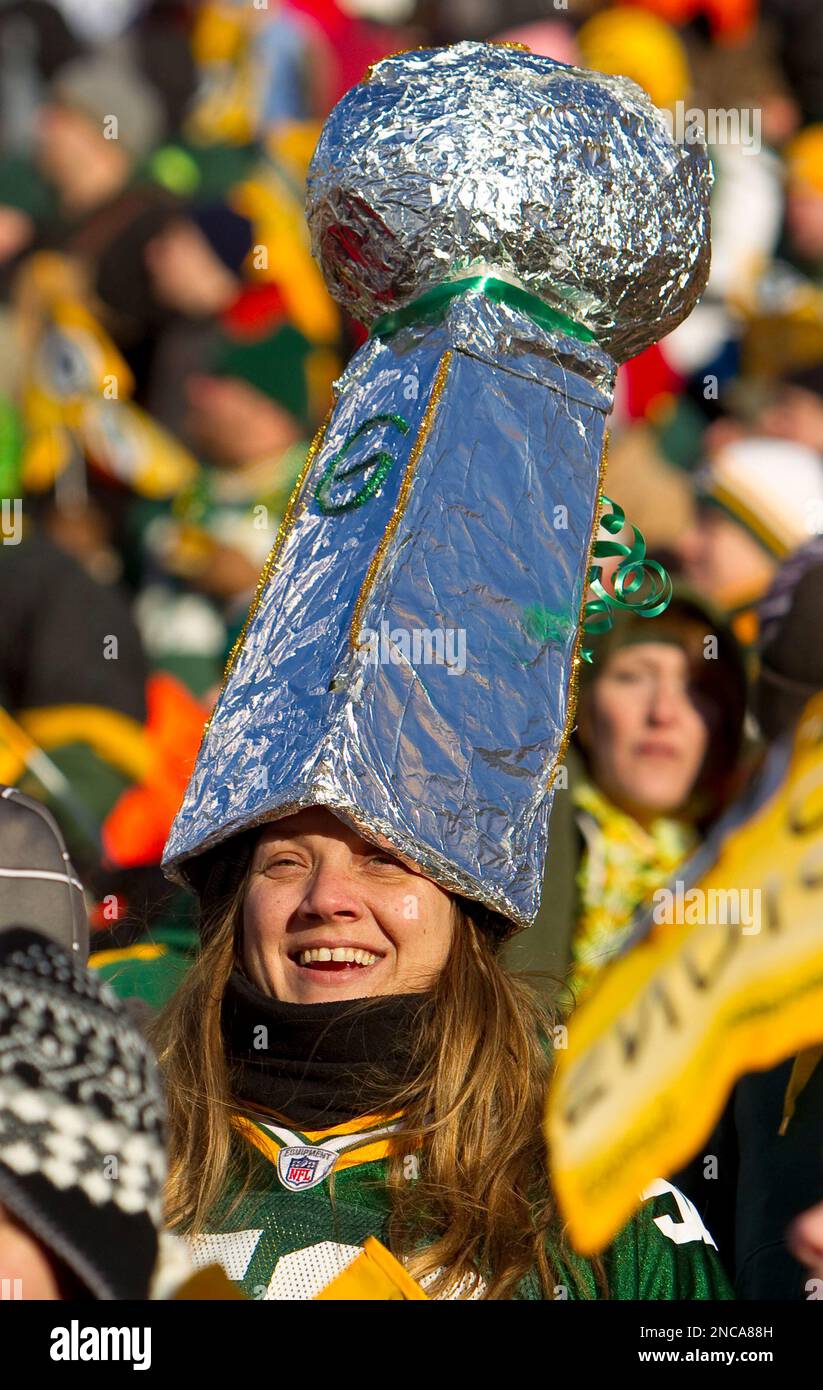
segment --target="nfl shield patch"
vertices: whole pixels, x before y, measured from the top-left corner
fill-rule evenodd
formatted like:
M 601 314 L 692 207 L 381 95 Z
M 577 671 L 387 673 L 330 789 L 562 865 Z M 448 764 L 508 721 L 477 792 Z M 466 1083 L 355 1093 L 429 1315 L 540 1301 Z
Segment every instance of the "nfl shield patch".
M 277 1169 L 279 1180 L 288 1190 L 295 1191 L 307 1190 L 319 1184 L 332 1170 L 338 1157 L 336 1153 L 318 1146 L 286 1146 L 279 1151 Z

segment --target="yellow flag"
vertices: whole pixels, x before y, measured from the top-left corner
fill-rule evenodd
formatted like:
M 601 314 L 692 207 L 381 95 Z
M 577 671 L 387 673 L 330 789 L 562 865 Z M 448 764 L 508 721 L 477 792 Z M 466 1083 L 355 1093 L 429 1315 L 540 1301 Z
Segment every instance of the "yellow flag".
M 38 329 L 33 336 L 33 349 L 23 387 L 23 414 L 27 438 L 22 461 L 22 479 L 27 490 L 44 491 L 50 488 L 78 453 L 102 472 L 142 496 L 161 499 L 173 497 L 193 483 L 198 467 L 190 452 L 130 399 L 135 384 L 132 373 L 101 325 L 81 301 L 59 293 L 43 296 Z
M 273 157 L 261 162 L 254 175 L 235 187 L 232 194 L 232 207 L 253 222 L 255 245 L 247 270 L 254 279 L 263 283 L 276 283 L 283 295 L 291 322 L 311 341 L 326 344 L 336 342 L 340 331 L 340 314 L 327 289 L 311 250 L 302 195 L 304 174 L 298 183 L 293 161 L 289 175 L 280 168 L 277 145 L 273 137 L 269 142 Z
M 409 1275 L 401 1263 L 374 1237 L 368 1237 L 364 1243 L 362 1251 L 351 1264 L 317 1295 L 317 1299 L 331 1301 L 411 1301 L 428 1299 L 423 1290 Z
M 252 40 L 255 23 L 261 16 L 253 9 L 220 0 L 206 0 L 196 15 L 192 36 L 192 50 L 199 72 L 198 89 L 185 123 L 186 135 L 197 144 L 223 143 L 237 145 L 247 144 L 254 136 L 260 100 L 260 84 L 255 67 Z
M 43 430 L 61 427 L 77 428 L 85 399 L 127 399 L 133 391 L 134 381 L 129 367 L 98 321 L 79 299 L 58 295 L 41 306 L 32 352 L 23 381 L 22 406 L 26 429 L 32 436 Z
M 173 498 L 193 484 L 199 467 L 194 458 L 173 436 L 132 401 L 90 400 L 84 402 L 80 433 L 87 456 L 101 470 L 142 496 L 154 499 Z
M 547 1108 L 546 1134 L 555 1189 L 574 1244 L 585 1255 L 601 1249 L 632 1214 L 642 1189 L 655 1177 L 672 1172 L 688 1160 L 711 1129 L 735 1080 L 746 1072 L 765 1068 L 823 1039 L 823 694 L 807 705 L 790 749 L 774 749 L 751 796 L 725 819 L 681 879 L 656 894 L 648 934 L 605 972 L 570 1021 L 567 1051 L 557 1053 L 558 1065 Z

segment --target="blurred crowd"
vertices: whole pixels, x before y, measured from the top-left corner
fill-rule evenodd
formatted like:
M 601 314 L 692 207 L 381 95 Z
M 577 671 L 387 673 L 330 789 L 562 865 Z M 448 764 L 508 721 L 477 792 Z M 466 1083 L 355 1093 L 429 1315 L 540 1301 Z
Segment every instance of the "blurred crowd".
M 268 4 L 175 0 L 3 0 L 0 15 L 0 779 L 53 813 L 86 893 L 92 965 L 137 1012 L 162 1006 L 188 969 L 198 944 L 190 897 L 163 880 L 159 859 L 231 651 L 313 437 L 331 405 L 331 386 L 366 333 L 332 303 L 313 258 L 302 212 L 305 174 L 324 116 L 373 61 L 402 49 L 476 38 L 520 43 L 557 60 L 635 79 L 687 137 L 691 120 L 706 128 L 714 172 L 712 272 L 703 300 L 683 326 L 619 370 L 605 485 L 675 581 L 668 613 L 649 624 L 629 614 L 593 643 L 594 662 L 582 665 L 577 726 L 554 804 L 545 898 L 536 927 L 508 947 L 508 963 L 563 982 L 558 1002 L 567 1009 L 630 936 L 633 922 L 755 776 L 770 745 L 790 735 L 808 699 L 823 687 L 823 241 L 823 11 L 818 0 L 507 0 L 268 0 Z M 801 1296 L 803 1274 L 783 1243 L 788 1220 L 823 1196 L 823 1067 L 808 1066 L 792 1139 L 766 1173 L 761 1125 L 780 1124 L 792 1060 L 724 1118 L 746 1150 L 741 1171 L 754 1192 L 779 1185 L 786 1200 L 759 1223 L 752 1200 L 720 1251 L 742 1297 Z M 691 1195 L 704 1208 L 707 1196 L 696 1178 Z M 757 1264 L 774 1245 L 777 1264 Z

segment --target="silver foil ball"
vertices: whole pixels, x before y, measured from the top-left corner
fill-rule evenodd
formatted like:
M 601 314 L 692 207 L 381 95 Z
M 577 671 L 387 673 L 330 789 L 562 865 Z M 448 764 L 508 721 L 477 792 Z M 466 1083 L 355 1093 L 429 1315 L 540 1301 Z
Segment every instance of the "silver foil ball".
M 307 209 L 314 250 L 333 296 L 365 324 L 411 301 L 459 269 L 480 261 L 502 268 L 550 305 L 587 326 L 616 361 L 627 360 L 671 330 L 688 315 L 708 279 L 711 171 L 703 144 L 675 144 L 664 116 L 634 82 L 570 66 L 505 45 L 464 42 L 448 48 L 414 51 L 383 60 L 337 104 L 326 121 L 309 170 Z

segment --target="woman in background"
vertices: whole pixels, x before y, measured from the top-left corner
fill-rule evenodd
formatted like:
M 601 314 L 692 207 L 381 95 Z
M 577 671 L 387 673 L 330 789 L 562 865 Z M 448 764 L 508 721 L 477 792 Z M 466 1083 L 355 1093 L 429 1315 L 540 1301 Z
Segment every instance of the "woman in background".
M 514 939 L 503 955 L 512 969 L 547 972 L 556 980 L 567 981 L 577 997 L 627 940 L 635 913 L 652 902 L 655 890 L 664 885 L 696 847 L 738 787 L 747 687 L 740 647 L 727 625 L 696 596 L 682 591 L 652 624 L 631 613 L 618 617 L 611 631 L 593 640 L 594 664 L 582 663 L 576 739 L 566 760 L 567 782 L 558 784 L 551 821 L 541 911 L 531 931 Z

